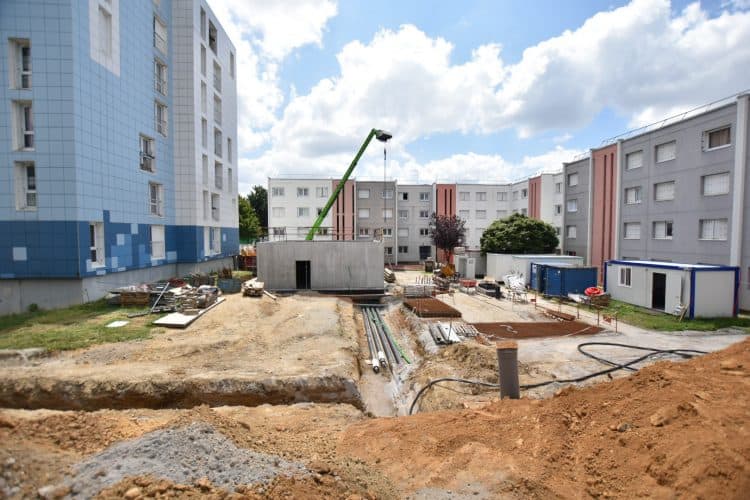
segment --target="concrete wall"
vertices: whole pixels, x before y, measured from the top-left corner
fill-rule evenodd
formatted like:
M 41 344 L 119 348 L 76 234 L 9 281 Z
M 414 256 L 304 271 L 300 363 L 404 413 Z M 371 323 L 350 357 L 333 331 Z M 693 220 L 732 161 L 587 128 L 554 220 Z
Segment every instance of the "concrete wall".
M 384 246 L 382 242 L 346 241 L 299 241 L 275 242 L 260 242 L 257 247 L 258 278 L 265 283 L 266 288 L 273 290 L 289 290 L 296 289 L 296 261 L 310 261 L 311 290 L 383 290 Z

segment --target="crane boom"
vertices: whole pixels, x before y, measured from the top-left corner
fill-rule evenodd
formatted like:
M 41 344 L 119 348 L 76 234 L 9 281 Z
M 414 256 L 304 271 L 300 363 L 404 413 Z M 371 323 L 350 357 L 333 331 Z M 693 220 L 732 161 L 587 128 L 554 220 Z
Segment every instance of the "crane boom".
M 323 221 L 327 215 L 339 194 L 343 190 L 344 186 L 373 137 L 382 142 L 386 142 L 393 136 L 385 131 L 373 128 L 370 132 L 337 186 L 329 198 L 326 204 L 316 219 L 307 235 L 305 239 L 309 241 L 313 240 Z

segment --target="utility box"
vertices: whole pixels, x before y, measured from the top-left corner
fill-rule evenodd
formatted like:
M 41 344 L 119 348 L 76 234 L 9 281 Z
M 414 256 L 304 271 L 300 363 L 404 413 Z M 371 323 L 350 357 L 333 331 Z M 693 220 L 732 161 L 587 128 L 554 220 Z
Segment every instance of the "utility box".
M 544 288 L 540 291 L 546 295 L 560 297 L 566 297 L 570 294 L 583 294 L 586 289 L 597 285 L 597 268 L 593 267 L 576 267 L 545 265 L 542 272 Z
M 460 276 L 464 278 L 472 279 L 476 279 L 476 258 L 472 256 L 466 255 L 460 255 L 456 257 L 456 269 Z

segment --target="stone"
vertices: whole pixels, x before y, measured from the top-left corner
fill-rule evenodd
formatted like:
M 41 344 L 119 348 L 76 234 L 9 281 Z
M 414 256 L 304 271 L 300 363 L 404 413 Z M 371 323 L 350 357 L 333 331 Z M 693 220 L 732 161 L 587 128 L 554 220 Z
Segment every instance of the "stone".
M 132 487 L 125 492 L 124 497 L 125 498 L 129 500 L 132 500 L 138 498 L 142 493 L 141 489 L 138 487 Z

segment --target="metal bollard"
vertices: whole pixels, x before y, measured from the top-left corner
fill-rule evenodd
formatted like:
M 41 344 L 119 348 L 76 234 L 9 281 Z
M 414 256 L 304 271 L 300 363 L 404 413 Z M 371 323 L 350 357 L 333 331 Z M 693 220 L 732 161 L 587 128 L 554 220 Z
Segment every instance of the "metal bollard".
M 500 394 L 501 398 L 520 399 L 520 392 L 518 370 L 518 361 L 517 357 L 518 347 L 516 342 L 512 341 L 505 341 L 496 344 L 496 348 L 498 360 L 498 367 L 500 390 Z

